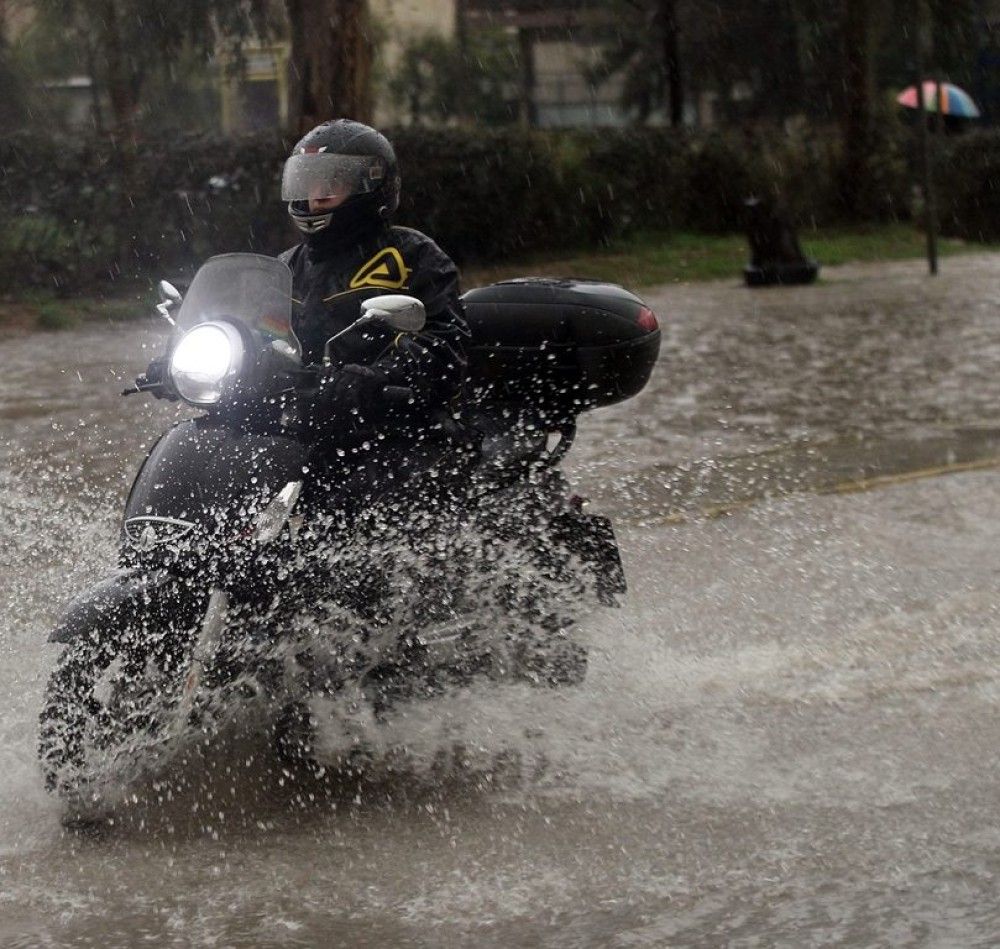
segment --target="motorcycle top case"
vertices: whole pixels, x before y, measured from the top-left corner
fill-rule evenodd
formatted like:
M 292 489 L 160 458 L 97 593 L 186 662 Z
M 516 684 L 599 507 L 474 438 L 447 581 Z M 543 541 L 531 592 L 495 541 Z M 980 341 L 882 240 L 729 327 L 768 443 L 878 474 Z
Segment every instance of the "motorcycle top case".
M 636 395 L 646 385 L 659 354 L 660 334 L 655 314 L 637 296 L 614 284 L 571 279 L 521 278 L 469 291 L 463 298 L 472 338 L 469 350 L 469 376 L 474 399 L 480 402 L 518 402 L 529 400 L 542 411 L 574 415 L 591 408 L 617 403 Z

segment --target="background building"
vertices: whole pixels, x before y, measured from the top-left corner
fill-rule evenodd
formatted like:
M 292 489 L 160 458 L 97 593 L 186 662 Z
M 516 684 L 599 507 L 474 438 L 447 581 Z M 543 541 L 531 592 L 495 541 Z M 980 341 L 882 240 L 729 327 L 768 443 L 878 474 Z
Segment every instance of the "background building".
M 415 122 L 455 124 L 516 122 L 538 127 L 623 125 L 637 114 L 622 106 L 622 75 L 598 83 L 593 76 L 621 29 L 615 14 L 625 9 L 608 0 L 369 0 L 375 58 L 373 90 L 376 122 L 387 126 Z M 686 17 L 680 31 L 683 74 L 682 122 L 699 126 L 793 119 L 805 113 L 812 121 L 830 118 L 814 105 L 836 97 L 822 79 L 834 73 L 840 44 L 834 12 L 814 23 L 770 16 L 770 9 L 806 9 L 813 0 L 763 0 L 751 6 L 722 0 L 714 6 L 731 11 L 724 16 L 693 4 L 677 4 Z M 258 43 L 245 43 L 242 59 L 220 51 L 212 61 L 180 51 L 168 74 L 149 79 L 140 108 L 146 119 L 186 130 L 212 129 L 230 133 L 284 127 L 288 124 L 290 60 L 283 0 L 272 0 L 277 33 Z M 110 111 L 99 65 L 68 17 L 60 20 L 63 29 L 36 28 L 35 0 L 0 0 L 0 34 L 15 51 L 22 42 L 31 49 L 33 102 L 74 128 L 103 130 Z M 1000 122 L 1000 0 L 970 0 L 973 19 L 964 21 L 960 53 L 946 60 L 942 75 L 967 87 L 982 108 L 984 124 Z M 908 41 L 896 38 L 897 48 L 879 57 L 886 85 L 899 89 L 910 82 Z M 787 47 L 764 51 L 746 40 L 754 15 L 765 33 L 773 35 L 776 21 L 792 32 Z M 454 94 L 462 84 L 480 84 L 478 102 Z M 652 125 L 666 120 L 662 101 L 647 112 Z M 939 52 L 951 42 L 939 34 L 935 40 Z M 484 47 L 496 55 L 489 63 L 481 62 Z M 635 0 L 641 23 L 643 0 Z M 492 96 L 499 108 L 484 108 Z
M 477 32 L 501 30 L 516 38 L 521 70 L 520 95 L 520 118 L 527 124 L 545 126 L 620 124 L 627 118 L 620 104 L 621 84 L 612 82 L 597 86 L 587 78 L 587 71 L 597 65 L 603 43 L 613 29 L 613 17 L 609 2 L 598 0 L 456 0 L 457 24 L 461 36 L 466 38 Z

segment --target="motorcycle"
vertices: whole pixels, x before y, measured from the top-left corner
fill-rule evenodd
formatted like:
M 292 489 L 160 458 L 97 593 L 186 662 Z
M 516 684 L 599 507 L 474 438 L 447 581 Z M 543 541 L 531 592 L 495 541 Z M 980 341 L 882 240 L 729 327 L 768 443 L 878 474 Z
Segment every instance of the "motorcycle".
M 46 786 L 80 809 L 100 798 L 102 776 L 125 764 L 134 775 L 162 767 L 191 734 L 204 738 L 254 712 L 268 722 L 279 755 L 297 763 L 316 764 L 314 703 L 331 701 L 347 735 L 354 720 L 376 721 L 399 704 L 481 677 L 559 685 L 581 682 L 587 653 L 572 635 L 577 616 L 597 604 L 614 606 L 627 587 L 610 521 L 587 512 L 559 469 L 582 411 L 626 399 L 644 387 L 657 357 L 660 336 L 655 315 L 639 299 L 616 285 L 578 281 L 518 279 L 471 291 L 463 297 L 472 336 L 467 405 L 452 437 L 428 448 L 408 477 L 396 470 L 354 496 L 342 489 L 365 463 L 351 458 L 335 474 L 317 462 L 306 417 L 337 337 L 328 342 L 323 367 L 304 365 L 291 320 L 292 274 L 280 260 L 249 253 L 214 256 L 201 267 L 184 296 L 162 281 L 159 311 L 172 325 L 165 358 L 122 394 L 146 392 L 177 397 L 204 414 L 175 424 L 154 444 L 136 476 L 125 506 L 117 571 L 75 599 L 49 639 L 65 647 L 48 681 L 40 721 L 39 755 Z M 421 301 L 396 293 L 367 299 L 346 334 L 374 324 L 401 334 L 419 332 L 426 319 Z M 385 395 L 404 417 L 413 400 L 412 391 L 397 386 Z

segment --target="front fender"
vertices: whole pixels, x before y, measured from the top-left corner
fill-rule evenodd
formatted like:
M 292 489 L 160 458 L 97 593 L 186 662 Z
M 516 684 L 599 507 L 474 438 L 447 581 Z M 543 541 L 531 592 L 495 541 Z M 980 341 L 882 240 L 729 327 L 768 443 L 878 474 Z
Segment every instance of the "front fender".
M 105 637 L 117 634 L 151 614 L 154 606 L 169 598 L 170 594 L 192 598 L 192 594 L 182 592 L 181 584 L 165 570 L 151 571 L 122 571 L 99 583 L 74 599 L 61 622 L 49 635 L 48 643 L 69 643 L 84 635 Z

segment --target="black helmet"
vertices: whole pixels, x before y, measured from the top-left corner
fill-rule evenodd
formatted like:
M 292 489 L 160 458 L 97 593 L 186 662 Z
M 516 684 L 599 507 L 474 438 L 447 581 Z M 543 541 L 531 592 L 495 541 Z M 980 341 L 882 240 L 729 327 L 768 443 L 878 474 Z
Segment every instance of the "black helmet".
M 282 199 L 288 202 L 288 211 L 297 227 L 308 235 L 330 228 L 340 234 L 351 233 L 389 219 L 399 205 L 400 181 L 394 149 L 385 136 L 367 125 L 348 119 L 339 119 L 317 126 L 296 144 L 284 167 L 282 185 Z M 310 212 L 310 201 L 321 206 Z

